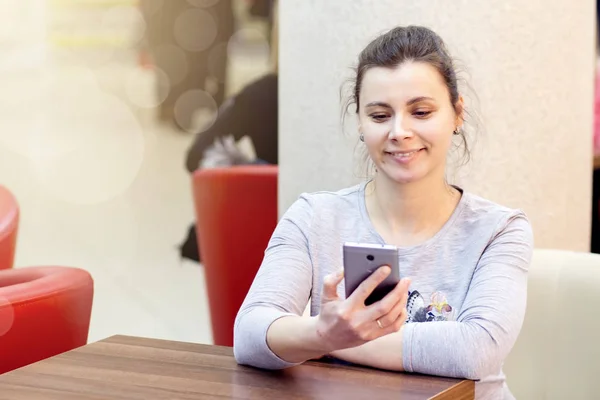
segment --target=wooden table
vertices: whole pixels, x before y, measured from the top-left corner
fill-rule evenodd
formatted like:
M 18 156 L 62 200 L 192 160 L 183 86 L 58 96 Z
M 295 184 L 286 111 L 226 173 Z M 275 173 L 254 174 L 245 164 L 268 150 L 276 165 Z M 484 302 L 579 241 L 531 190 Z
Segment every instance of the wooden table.
M 265 371 L 237 365 L 233 357 L 232 348 L 122 336 L 115 336 L 5 374 L 0 376 L 0 399 L 21 400 L 93 400 L 116 399 L 157 400 L 230 398 L 267 400 L 272 399 L 367 399 L 472 399 L 474 395 L 474 382 L 396 373 L 322 362 L 309 362 L 300 366 L 281 371 Z

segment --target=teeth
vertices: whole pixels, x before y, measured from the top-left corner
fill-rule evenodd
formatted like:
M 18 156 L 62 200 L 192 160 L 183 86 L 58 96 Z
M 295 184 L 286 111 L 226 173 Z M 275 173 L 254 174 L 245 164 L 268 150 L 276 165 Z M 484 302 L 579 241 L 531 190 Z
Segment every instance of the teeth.
M 415 151 L 411 151 L 413 152 L 405 153 L 390 153 L 394 156 L 402 158 L 407 158 L 411 156 L 417 152 Z

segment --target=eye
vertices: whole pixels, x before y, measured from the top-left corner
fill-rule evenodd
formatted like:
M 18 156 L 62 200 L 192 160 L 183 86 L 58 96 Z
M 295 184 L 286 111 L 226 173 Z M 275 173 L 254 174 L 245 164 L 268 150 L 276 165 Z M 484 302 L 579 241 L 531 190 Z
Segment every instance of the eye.
M 382 114 L 378 113 L 380 114 L 371 114 L 370 117 L 372 119 L 376 122 L 382 122 L 386 120 L 389 116 L 386 114 Z
M 414 112 L 413 111 L 413 115 L 418 118 L 425 118 L 429 116 L 432 112 L 430 111 L 426 111 L 418 110 Z

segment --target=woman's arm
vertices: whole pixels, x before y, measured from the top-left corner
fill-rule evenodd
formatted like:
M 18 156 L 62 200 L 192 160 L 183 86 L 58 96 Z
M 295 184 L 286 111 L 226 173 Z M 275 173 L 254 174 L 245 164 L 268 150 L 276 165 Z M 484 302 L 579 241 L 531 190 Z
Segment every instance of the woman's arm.
M 399 330 L 406 320 L 406 305 L 409 280 L 404 279 L 382 300 L 373 305 L 365 306 L 365 301 L 372 292 L 392 272 L 388 266 L 380 268 L 368 278 L 345 300 L 338 298 L 337 288 L 343 279 L 343 270 L 326 276 L 319 296 L 320 312 L 317 317 L 301 316 L 311 294 L 313 276 L 308 239 L 312 214 L 307 199 L 301 199 L 290 208 L 277 226 L 266 251 L 264 260 L 237 316 L 234 327 L 234 354 L 238 363 L 269 369 L 280 369 L 295 365 L 310 359 L 318 358 L 335 350 L 357 346 Z
M 500 370 L 502 363 L 512 348 L 520 331 L 525 313 L 527 286 L 527 276 L 533 245 L 531 228 L 524 216 L 518 216 L 510 221 L 504 229 L 497 235 L 481 257 L 474 274 L 461 312 L 456 321 L 444 321 L 406 324 L 400 332 L 386 336 L 361 346 L 332 353 L 335 357 L 351 362 L 379 368 L 477 380 Z
M 388 266 L 382 267 L 372 274 L 346 299 L 339 299 L 336 289 L 343 279 L 343 270 L 327 275 L 319 292 L 320 311 L 318 317 L 305 317 L 301 315 L 311 295 L 313 282 L 313 271 L 309 241 L 311 236 L 312 208 L 308 196 L 302 196 L 286 213 L 278 224 L 268 245 L 263 262 L 236 317 L 234 328 L 234 354 L 238 363 L 269 369 L 281 369 L 327 354 L 335 350 L 354 347 L 398 331 L 406 321 L 406 305 L 409 280 L 404 278 L 384 299 L 367 307 L 364 302 L 373 291 L 392 271 Z
M 270 349 L 282 359 L 290 363 L 300 363 L 312 359 L 320 358 L 329 352 L 324 343 L 318 335 L 316 325 L 317 321 L 317 317 L 296 317 L 290 316 L 278 319 L 271 325 L 267 333 L 267 343 Z
M 312 267 L 307 236 L 312 216 L 311 206 L 306 198 L 301 198 L 290 207 L 278 224 L 269 242 L 262 264 L 236 317 L 234 328 L 234 354 L 238 363 L 269 369 L 285 368 L 301 362 L 303 357 L 292 357 L 288 360 L 280 358 L 267 343 L 267 332 L 273 327 L 275 334 L 290 334 L 291 343 L 304 344 L 304 337 L 312 338 L 311 330 L 314 320 L 309 317 L 300 317 L 309 299 L 312 286 Z M 307 347 L 311 347 L 312 339 L 308 339 Z
M 402 345 L 403 327 L 400 331 L 387 335 L 357 347 L 331 352 L 330 355 L 336 358 L 353 363 L 380 369 L 400 372 L 404 371 L 402 353 Z
M 406 320 L 406 305 L 409 280 L 403 279 L 384 299 L 373 305 L 365 306 L 365 301 L 372 292 L 391 272 L 390 267 L 383 267 L 370 276 L 344 301 L 337 296 L 337 288 L 343 279 L 343 271 L 326 276 L 321 294 L 321 311 L 317 317 L 285 317 L 273 322 L 267 333 L 267 343 L 274 353 L 291 363 L 297 363 L 320 357 L 340 349 L 345 349 L 368 344 L 382 337 L 399 331 Z

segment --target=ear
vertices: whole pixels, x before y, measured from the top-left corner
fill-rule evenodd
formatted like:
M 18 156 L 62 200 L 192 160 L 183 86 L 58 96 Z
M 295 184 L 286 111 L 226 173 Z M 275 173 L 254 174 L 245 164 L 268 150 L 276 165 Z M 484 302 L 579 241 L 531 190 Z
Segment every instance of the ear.
M 464 103 L 464 99 L 462 95 L 459 95 L 459 97 L 454 107 L 455 107 L 456 119 L 456 126 L 458 127 L 462 127 L 464 123 L 465 118 Z

